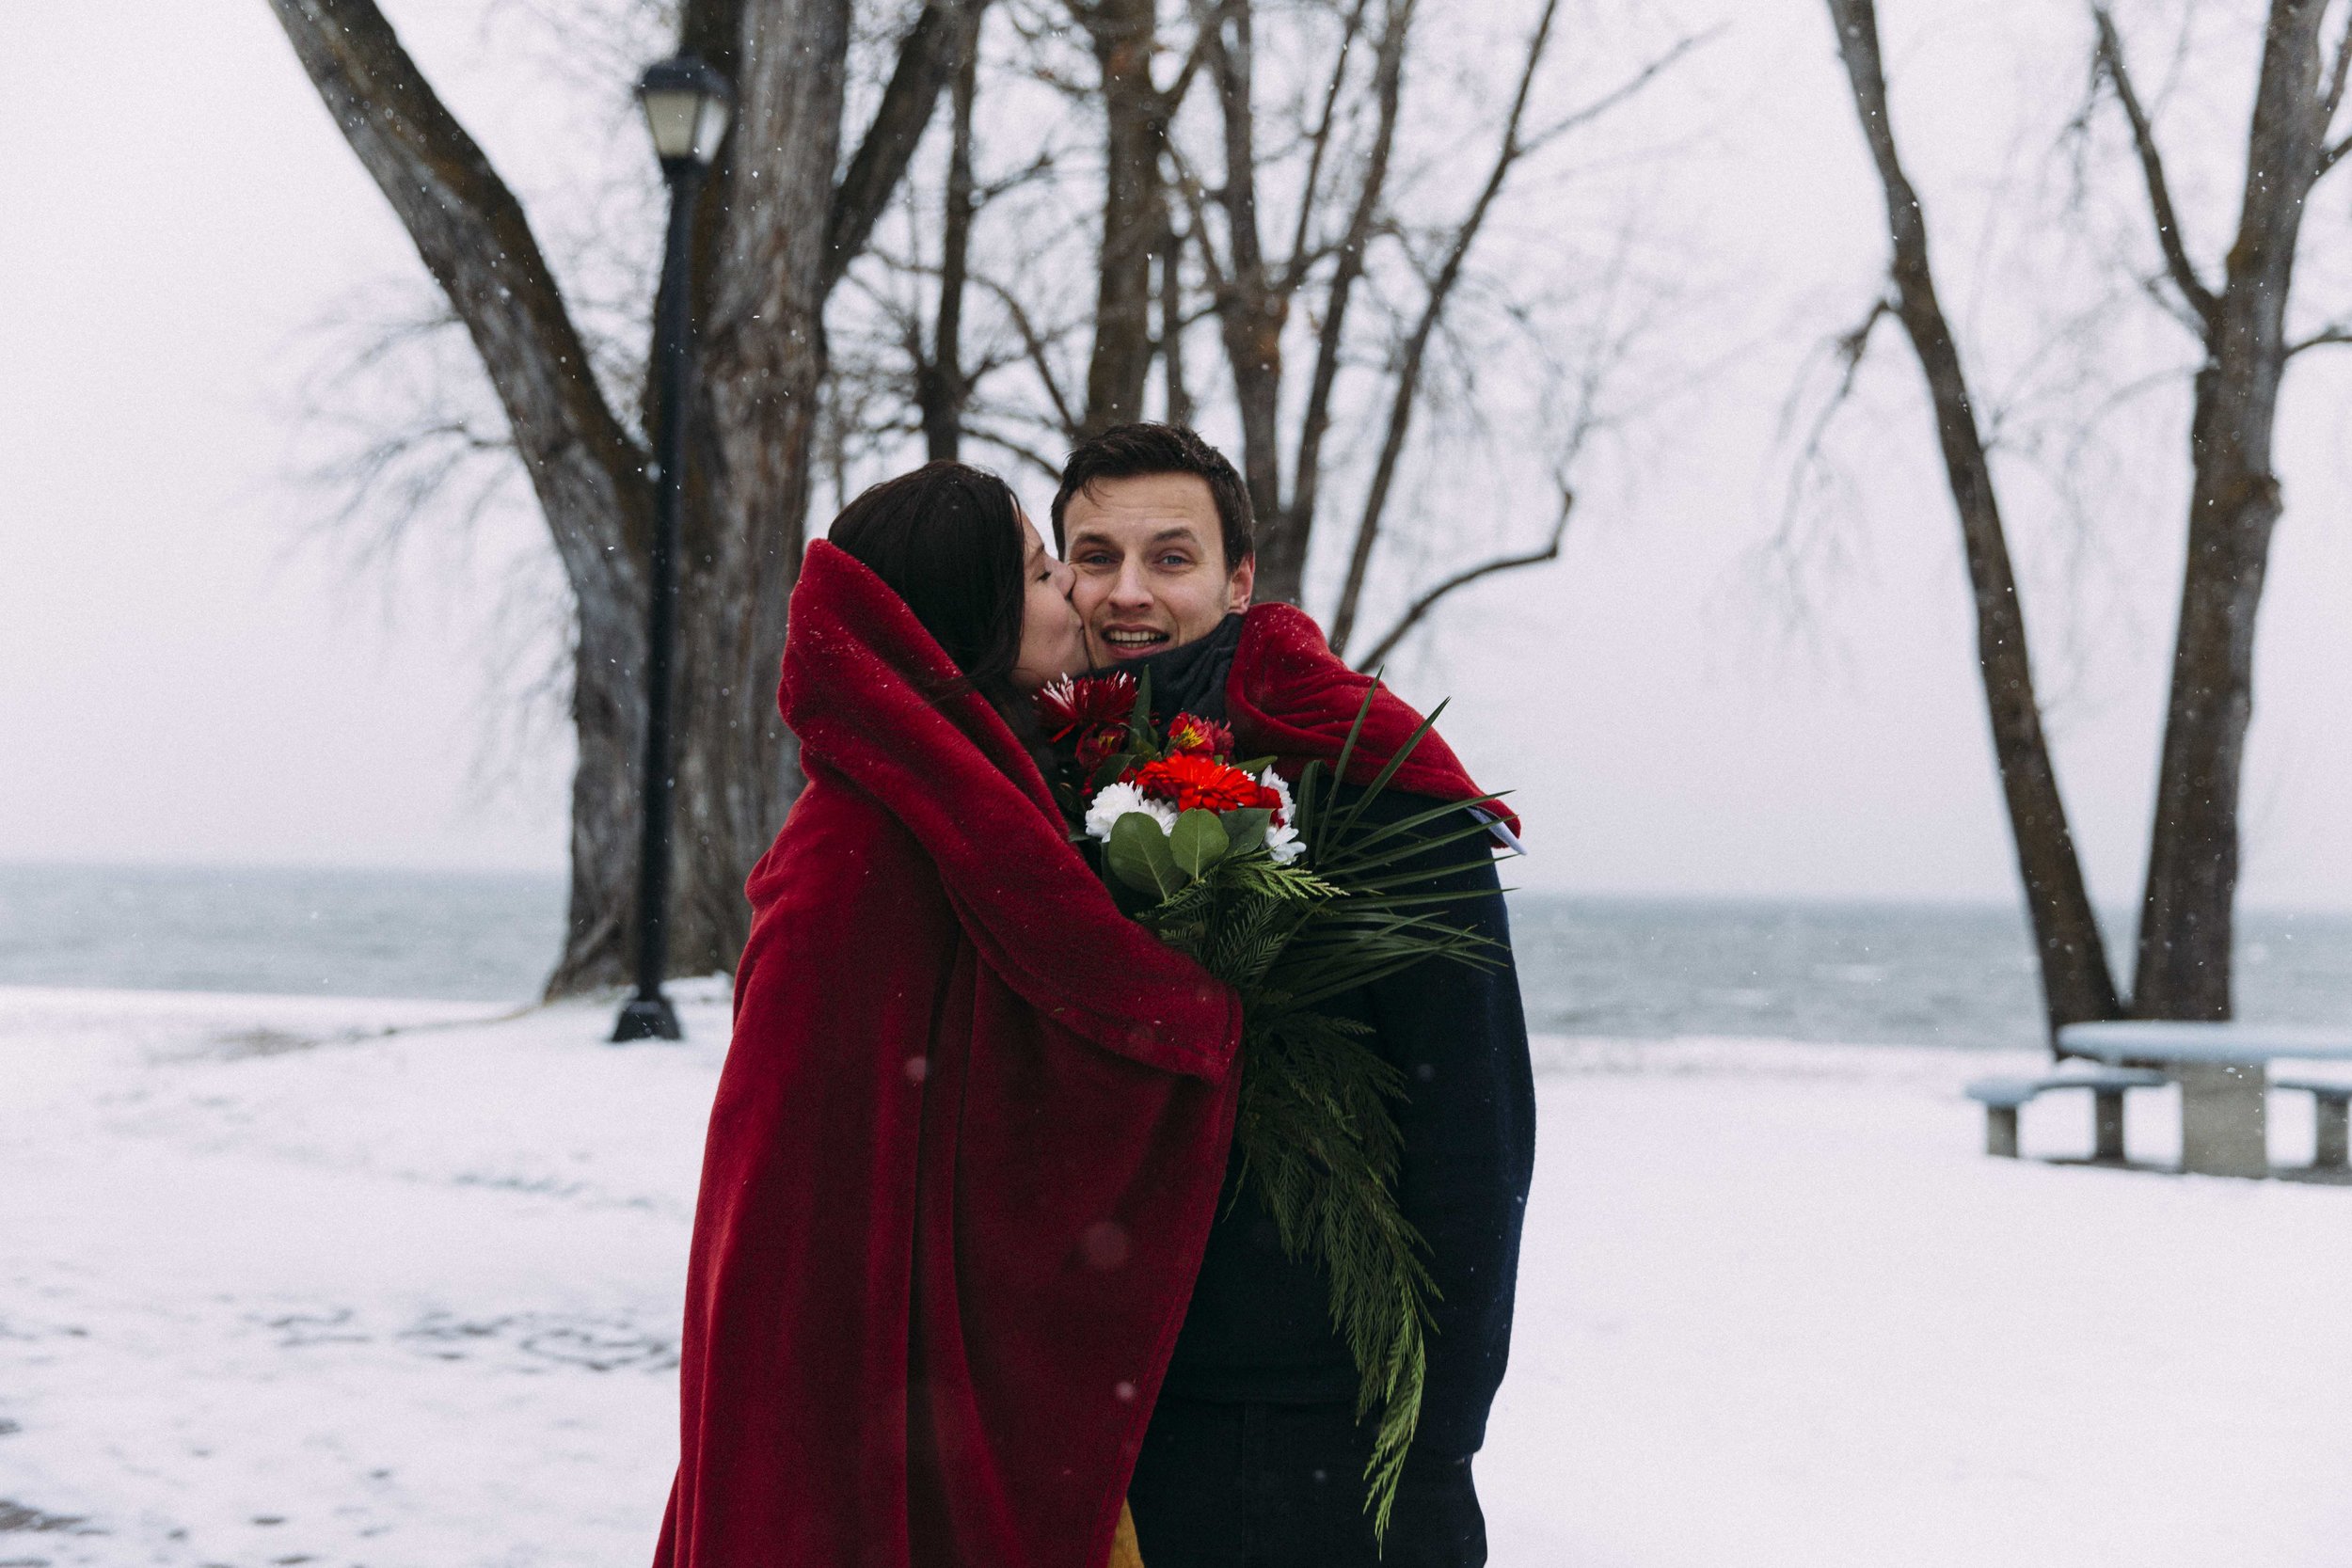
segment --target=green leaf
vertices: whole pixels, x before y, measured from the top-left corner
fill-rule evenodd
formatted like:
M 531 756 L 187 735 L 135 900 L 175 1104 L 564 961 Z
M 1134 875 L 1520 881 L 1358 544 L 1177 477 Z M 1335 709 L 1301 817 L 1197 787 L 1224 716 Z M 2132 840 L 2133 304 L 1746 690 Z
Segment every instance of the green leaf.
M 1158 756 L 1158 739 L 1151 724 L 1152 673 L 1147 668 L 1138 678 L 1136 695 L 1128 719 L 1128 728 L 1135 744 L 1130 749 L 1147 756 Z
M 1380 795 L 1391 780 L 1409 759 L 1449 705 L 1450 699 L 1437 705 L 1361 792 L 1338 823 L 1336 832 L 1343 836 L 1353 828 L 1366 807 Z M 1369 711 L 1369 698 L 1365 712 Z
M 1177 868 L 1190 879 L 1199 879 L 1226 855 L 1230 847 L 1229 835 L 1216 814 L 1202 808 L 1183 811 L 1166 841 Z
M 1168 839 L 1155 819 L 1144 813 L 1131 811 L 1115 822 L 1106 847 L 1106 863 L 1113 874 L 1136 890 L 1166 899 L 1181 889 L 1191 879 L 1178 868 Z
M 1254 807 L 1231 810 L 1221 814 L 1220 820 L 1231 842 L 1232 853 L 1240 854 L 1258 848 L 1263 844 L 1273 813 L 1267 808 Z

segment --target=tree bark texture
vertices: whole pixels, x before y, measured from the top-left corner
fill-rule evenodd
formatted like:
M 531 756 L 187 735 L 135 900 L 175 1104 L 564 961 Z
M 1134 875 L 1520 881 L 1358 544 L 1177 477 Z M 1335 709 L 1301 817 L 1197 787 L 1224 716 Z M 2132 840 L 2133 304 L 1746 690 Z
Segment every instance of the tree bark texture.
M 681 556 L 675 903 L 682 924 L 672 944 L 679 973 L 731 967 L 748 928 L 742 879 L 773 835 L 798 788 L 789 738 L 773 704 L 789 594 L 803 546 L 816 405 L 825 368 L 821 315 L 832 262 L 833 177 L 840 155 L 849 25 L 849 0 L 744 0 L 737 46 L 737 117 L 720 196 L 723 208 L 713 250 L 703 262 L 700 368 L 693 388 L 691 479 Z M 707 935 L 700 951 L 683 940 L 688 930 Z
M 1078 437 L 1089 437 L 1114 425 L 1140 419 L 1153 352 L 1152 263 L 1166 219 L 1160 161 L 1168 108 L 1151 73 L 1157 42 L 1155 0 L 1091 0 L 1072 8 L 1089 36 L 1098 66 L 1105 119 L 1104 193 L 1093 344 Z
M 961 60 L 952 84 L 948 169 L 943 198 L 940 283 L 930 349 L 916 356 L 915 397 L 930 460 L 957 460 L 961 454 L 962 421 L 969 396 L 961 348 L 962 309 L 969 281 L 970 241 L 977 203 L 974 169 L 974 119 L 977 85 L 977 25 L 980 15 L 977 7 L 971 12 Z
M 1216 305 L 1242 433 L 1242 473 L 1255 516 L 1272 522 L 1281 518 L 1279 402 L 1283 369 L 1281 339 L 1289 317 L 1290 294 L 1272 278 L 1261 236 L 1258 208 L 1253 0 L 1228 0 L 1203 20 L 1211 31 L 1207 52 L 1218 95 L 1223 138 L 1224 180 L 1216 196 L 1225 213 L 1227 253 Z
M 2245 741 L 2251 715 L 2254 636 L 2271 540 L 2282 507 L 2272 451 L 2276 410 L 2289 350 L 2285 316 L 2305 201 L 2327 165 L 2326 138 L 2335 95 L 2323 90 L 2322 0 L 2273 0 L 2249 127 L 2248 173 L 2238 229 L 2206 321 L 2207 361 L 2196 380 L 2190 436 L 2193 469 L 2186 562 L 2137 950 L 2133 1011 L 2147 1018 L 2221 1020 L 2231 1016 L 2234 900 L 2240 858 L 2239 811 Z M 2157 167 L 2151 162 L 2151 192 L 2167 210 Z
M 2122 1010 L 2067 818 L 2034 691 L 2026 626 L 1992 475 L 1958 352 L 1934 286 L 1924 212 L 1900 163 L 1888 117 L 1887 95 L 1872 0 L 1827 0 L 1857 111 L 1884 193 L 1893 254 L 1894 309 L 1915 352 L 1927 383 L 1973 591 L 1979 663 L 1994 746 L 2035 939 L 2049 1026 L 2118 1017 Z

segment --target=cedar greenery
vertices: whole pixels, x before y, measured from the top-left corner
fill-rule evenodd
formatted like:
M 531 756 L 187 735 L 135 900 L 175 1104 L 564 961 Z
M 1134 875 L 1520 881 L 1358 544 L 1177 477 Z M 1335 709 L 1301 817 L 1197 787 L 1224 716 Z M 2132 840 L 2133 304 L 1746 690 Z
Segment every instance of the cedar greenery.
M 1312 1258 L 1329 1279 L 1331 1319 L 1359 1370 L 1358 1418 L 1380 1415 L 1365 1481 L 1376 1535 L 1384 1537 L 1420 1415 L 1436 1286 L 1425 1264 L 1426 1243 L 1402 1214 L 1394 1195 L 1403 1144 L 1391 1105 L 1406 1092 L 1401 1074 L 1372 1047 L 1368 1026 L 1318 1009 L 1337 997 L 1431 959 L 1495 963 L 1491 941 L 1442 923 L 1427 911 L 1454 896 L 1426 887 L 1485 860 L 1409 871 L 1404 864 L 1441 846 L 1486 837 L 1486 829 L 1457 802 L 1374 827 L 1363 817 L 1443 711 L 1431 714 L 1371 783 L 1348 800 L 1340 791 L 1372 703 L 1370 689 L 1335 764 L 1309 763 L 1296 786 L 1295 814 L 1306 854 L 1283 864 L 1263 850 L 1267 811 L 1184 811 L 1168 832 L 1140 813 L 1120 818 L 1101 852 L 1108 881 L 1125 911 L 1241 993 L 1244 1006 L 1243 1072 L 1234 1138 L 1241 1156 L 1240 1191 L 1256 1186 L 1290 1258 Z M 1097 789 L 1160 748 L 1151 725 L 1149 680 L 1136 691 L 1127 751 L 1099 767 L 1088 787 Z

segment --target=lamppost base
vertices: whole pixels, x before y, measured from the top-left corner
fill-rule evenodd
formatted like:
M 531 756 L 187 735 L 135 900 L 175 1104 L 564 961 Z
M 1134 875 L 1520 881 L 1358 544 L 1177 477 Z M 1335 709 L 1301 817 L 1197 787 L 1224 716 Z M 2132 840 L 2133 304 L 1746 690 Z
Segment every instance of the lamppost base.
M 677 1040 L 683 1038 L 682 1030 L 671 1003 L 665 995 L 657 992 L 651 996 L 642 995 L 631 998 L 621 1009 L 611 1042 L 625 1043 L 648 1039 Z

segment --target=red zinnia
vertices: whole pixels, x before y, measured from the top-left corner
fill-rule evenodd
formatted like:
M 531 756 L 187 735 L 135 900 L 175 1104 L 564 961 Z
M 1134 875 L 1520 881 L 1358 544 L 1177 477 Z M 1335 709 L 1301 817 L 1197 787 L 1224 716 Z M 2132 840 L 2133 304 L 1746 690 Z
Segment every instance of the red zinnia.
M 1089 773 L 1124 749 L 1129 738 L 1129 732 L 1123 725 L 1103 724 L 1088 732 L 1076 748 L 1075 756 L 1078 766 Z
M 1180 712 L 1169 724 L 1167 736 L 1167 750 L 1174 753 L 1219 756 L 1231 753 L 1234 744 L 1232 733 L 1226 725 L 1187 712 Z
M 1146 796 L 1168 802 L 1180 812 L 1196 808 L 1217 812 L 1254 807 L 1279 808 L 1280 797 L 1238 768 L 1198 755 L 1179 754 L 1150 762 L 1124 774 L 1124 781 L 1136 784 Z
M 1132 710 L 1136 695 L 1136 678 L 1124 671 L 1104 674 L 1063 678 L 1048 684 L 1036 696 L 1037 710 L 1049 740 L 1061 741 L 1080 728 L 1104 724 L 1124 724 Z

